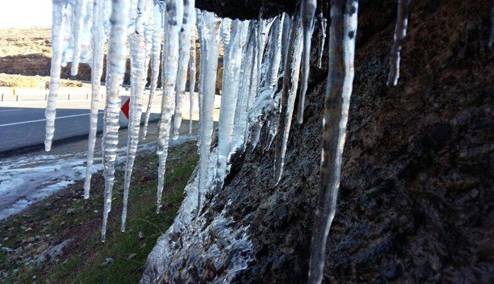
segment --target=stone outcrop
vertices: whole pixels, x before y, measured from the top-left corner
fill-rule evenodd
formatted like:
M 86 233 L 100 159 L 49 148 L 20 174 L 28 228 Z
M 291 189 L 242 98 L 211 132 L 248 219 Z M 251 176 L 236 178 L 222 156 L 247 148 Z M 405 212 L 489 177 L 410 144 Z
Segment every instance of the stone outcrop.
M 384 283 L 388 281 L 413 282 L 493 283 L 494 279 L 494 92 L 492 81 L 494 77 L 493 52 L 486 47 L 489 31 L 490 1 L 469 1 L 459 0 L 437 1 L 415 0 L 411 6 L 409 33 L 404 45 L 400 83 L 396 88 L 386 87 L 387 68 L 394 27 L 395 1 L 362 1 L 357 46 L 356 75 L 352 100 L 338 209 L 329 238 L 325 281 Z M 307 276 L 312 219 L 319 183 L 321 120 L 326 71 L 312 68 L 304 124 L 298 127 L 294 122 L 288 145 L 287 162 L 283 179 L 277 187 L 272 184 L 274 149 L 265 150 L 265 138 L 258 146 L 234 157 L 232 170 L 223 189 L 214 191 L 206 196 L 206 208 L 201 214 L 201 221 L 188 230 L 173 234 L 173 245 L 166 250 L 169 258 L 174 259 L 173 265 L 163 264 L 159 272 L 160 280 L 192 282 L 225 280 L 225 275 L 235 274 L 229 281 L 248 283 L 303 283 Z M 228 230 L 230 236 L 245 230 L 245 237 L 249 244 L 243 251 L 211 248 L 226 248 L 230 241 L 222 232 Z M 249 261 L 238 271 L 227 271 L 238 255 Z M 212 224 L 221 218 L 228 220 L 216 234 Z M 151 255 L 144 277 L 155 271 L 148 266 L 154 261 Z M 219 260 L 224 261 L 223 265 L 215 265 Z

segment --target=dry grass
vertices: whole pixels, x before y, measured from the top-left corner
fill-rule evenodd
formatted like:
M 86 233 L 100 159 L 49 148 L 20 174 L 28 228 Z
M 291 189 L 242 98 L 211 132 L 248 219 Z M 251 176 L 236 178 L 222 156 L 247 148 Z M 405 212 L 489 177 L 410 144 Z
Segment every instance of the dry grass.
M 22 54 L 40 54 L 47 57 L 51 57 L 51 33 L 49 29 L 33 28 L 29 29 L 0 29 L 0 57 L 11 56 Z
M 7 87 L 30 88 L 41 88 L 43 89 L 48 88 L 49 81 L 49 77 L 45 76 L 30 76 L 18 75 L 6 74 L 0 73 L 0 87 Z M 80 81 L 68 80 L 63 79 L 59 82 L 61 87 L 81 87 L 84 85 Z

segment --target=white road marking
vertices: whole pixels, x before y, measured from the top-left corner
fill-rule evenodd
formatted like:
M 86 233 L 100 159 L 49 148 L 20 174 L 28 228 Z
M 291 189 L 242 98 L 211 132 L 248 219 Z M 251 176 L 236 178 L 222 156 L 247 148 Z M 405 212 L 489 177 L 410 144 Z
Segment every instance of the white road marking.
M 33 123 L 46 121 L 45 117 L 44 119 L 40 119 L 27 121 L 17 122 L 4 124 L 0 125 L 0 127 L 6 127 L 11 126 L 28 124 Z M 76 117 L 85 116 L 89 116 L 89 113 L 86 113 L 82 114 L 68 115 L 66 116 L 56 117 L 56 120 L 61 119 Z M 101 114 L 101 111 L 100 112 Z
M 0 113 L 5 112 L 20 111 L 23 109 L 9 109 L 7 110 L 0 110 Z

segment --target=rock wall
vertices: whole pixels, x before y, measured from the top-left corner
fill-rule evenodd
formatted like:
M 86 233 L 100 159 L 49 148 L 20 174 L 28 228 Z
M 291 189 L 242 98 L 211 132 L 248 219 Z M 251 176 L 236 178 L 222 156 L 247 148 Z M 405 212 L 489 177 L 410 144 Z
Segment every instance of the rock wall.
M 490 23 L 490 1 L 441 0 L 435 1 L 417 0 L 412 3 L 409 25 L 409 34 L 404 44 L 400 84 L 394 88 L 385 86 L 394 26 L 395 1 L 362 1 L 357 45 L 356 72 L 351 108 L 338 209 L 329 238 L 324 282 L 416 282 L 494 283 L 494 108 L 493 65 L 494 53 L 486 48 Z M 265 142 L 234 157 L 233 168 L 224 188 L 207 194 L 200 222 L 186 230 L 172 235 L 173 242 L 162 242 L 157 245 L 167 247 L 167 257 L 175 259 L 174 264 L 154 262 L 156 255 L 150 255 L 143 279 L 171 282 L 200 282 L 225 280 L 225 275 L 235 274 L 228 281 L 247 283 L 297 283 L 306 281 L 313 213 L 318 191 L 320 154 L 321 119 L 326 71 L 312 68 L 304 125 L 293 124 L 288 146 L 286 170 L 279 186 L 272 185 L 274 149 L 265 150 Z M 220 233 L 225 231 L 242 236 L 250 245 L 241 249 L 227 249 L 231 239 Z M 247 259 L 247 265 L 235 271 L 227 271 L 237 258 Z M 211 225 L 220 218 L 231 220 L 221 225 L 221 230 L 212 230 Z M 159 278 L 145 278 L 153 274 Z M 214 265 L 220 259 L 223 265 Z

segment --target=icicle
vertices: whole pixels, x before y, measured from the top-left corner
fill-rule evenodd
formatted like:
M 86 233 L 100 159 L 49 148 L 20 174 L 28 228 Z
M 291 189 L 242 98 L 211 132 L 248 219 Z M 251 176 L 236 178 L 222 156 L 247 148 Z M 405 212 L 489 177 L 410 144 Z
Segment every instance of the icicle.
M 74 48 L 72 58 L 71 72 L 71 76 L 76 76 L 78 73 L 78 69 L 80 60 L 81 52 L 81 35 L 83 27 L 84 13 L 87 9 L 85 8 L 87 0 L 76 0 L 76 5 L 74 10 L 75 14 L 73 16 L 73 24 Z
M 220 33 L 221 37 L 224 47 L 224 49 L 226 49 L 230 42 L 231 35 L 230 32 L 231 28 L 232 20 L 228 18 L 223 18 L 221 22 Z
M 273 24 L 276 20 L 276 18 L 267 20 L 259 19 L 258 23 L 259 23 L 257 39 L 257 74 L 258 72 L 257 79 L 257 83 L 258 89 L 261 85 L 262 74 L 263 58 L 265 53 L 266 45 L 270 30 Z M 258 90 L 255 92 L 258 93 Z
M 303 34 L 302 29 L 300 10 L 292 24 L 288 56 L 288 57 L 285 67 L 282 93 L 281 94 L 281 114 L 279 122 L 279 130 L 282 130 L 282 136 L 279 137 L 277 145 L 278 148 L 275 155 L 275 183 L 277 184 L 281 179 L 283 171 L 288 140 L 291 124 L 295 101 L 297 93 L 302 49 L 302 38 Z
M 216 84 L 218 57 L 218 28 L 216 16 L 212 13 L 208 12 L 204 12 L 202 16 L 205 34 L 203 34 L 205 46 L 205 53 L 201 54 L 201 58 L 205 58 L 204 62 L 205 66 L 201 66 L 201 71 L 206 73 L 201 74 L 202 80 L 202 98 L 203 102 L 202 104 L 200 132 L 200 150 L 199 173 L 199 179 L 198 202 L 197 215 L 199 211 L 201 203 L 201 192 L 204 192 L 209 184 L 208 166 L 211 141 L 211 137 L 213 130 L 213 117 L 214 103 Z
M 315 211 L 313 233 L 311 244 L 311 253 L 308 283 L 321 283 L 323 275 L 326 256 L 326 243 L 330 227 L 335 214 L 338 191 L 340 183 L 340 178 L 349 107 L 354 75 L 354 58 L 356 34 L 357 30 L 358 0 L 333 0 L 331 8 L 331 18 L 329 52 L 329 63 L 323 121 L 323 147 L 321 157 L 321 184 L 318 203 Z
M 248 23 L 234 20 L 232 26 L 230 42 L 225 51 L 224 58 L 223 89 L 221 99 L 221 107 L 219 123 L 218 148 L 218 152 L 216 171 L 215 184 L 221 188 L 224 177 L 227 171 L 226 167 L 229 157 L 231 147 L 235 110 L 237 100 L 237 96 L 242 55 L 242 47 L 245 43 L 241 42 L 241 34 L 247 33 Z
M 261 38 L 262 36 L 262 32 L 264 28 L 264 24 L 262 20 L 258 20 L 255 26 L 255 35 L 254 53 L 253 64 L 249 79 L 250 83 L 246 109 L 247 115 L 255 101 L 256 97 L 258 93 L 259 83 L 259 75 L 262 56 L 262 42 Z M 248 134 L 248 123 L 246 123 L 244 139 L 244 144 L 248 141 L 245 138 Z
M 196 78 L 196 40 L 193 32 L 191 34 L 190 61 L 189 59 L 189 135 L 193 134 L 192 133 L 193 120 L 192 120 L 194 101 L 195 92 Z M 196 13 L 194 9 L 191 15 L 191 19 L 192 31 L 194 31 L 195 26 L 196 22 Z
M 249 116 L 249 124 L 253 125 L 252 136 L 252 140 L 251 142 L 253 151 L 255 149 L 260 137 L 260 133 L 267 116 L 273 116 L 277 110 L 276 105 L 277 107 L 275 96 L 277 89 L 281 59 L 282 47 L 281 48 L 282 32 L 282 17 L 277 17 L 274 22 L 269 41 L 270 45 L 267 52 L 266 65 L 266 71 L 264 75 L 265 79 L 259 95 Z
M 400 65 L 402 45 L 407 33 L 408 17 L 408 10 L 411 0 L 398 0 L 397 11 L 397 18 L 395 27 L 394 38 L 394 42 L 391 51 L 390 64 L 390 68 L 388 76 L 387 85 L 390 86 L 397 86 L 400 75 Z
M 191 17 L 194 12 L 195 0 L 184 0 L 184 11 L 183 24 L 180 32 L 179 41 L 180 46 L 179 55 L 179 61 L 177 77 L 175 101 L 175 112 L 173 118 L 173 140 L 178 138 L 182 120 L 182 110 L 186 87 L 188 66 L 189 66 L 190 53 L 192 24 Z
M 115 175 L 115 164 L 118 141 L 119 120 L 120 106 L 120 91 L 124 76 L 126 59 L 126 45 L 129 7 L 129 0 L 112 0 L 111 30 L 109 44 L 109 56 L 108 73 L 106 85 L 107 89 L 106 104 L 104 120 L 104 127 L 102 148 L 103 150 L 103 160 L 105 184 L 102 233 L 101 237 L 104 242 L 106 238 L 106 230 L 109 214 L 111 209 L 112 193 Z
M 146 62 L 145 45 L 146 44 L 144 32 L 145 20 L 147 16 L 147 7 L 150 3 L 146 0 L 138 0 L 136 26 L 135 32 L 130 35 L 129 38 L 131 65 L 131 80 L 130 109 L 130 116 L 128 130 L 126 161 L 124 181 L 123 202 L 121 221 L 121 231 L 125 233 L 129 191 L 133 167 L 136 155 L 139 138 L 139 134 L 142 111 L 142 98 L 144 93 L 147 74 Z
M 90 191 L 92 172 L 92 167 L 94 159 L 94 151 L 96 142 L 99 105 L 101 78 L 103 70 L 105 36 L 102 24 L 105 19 L 105 4 L 108 3 L 104 0 L 95 0 L 93 7 L 93 25 L 92 30 L 93 36 L 92 43 L 93 55 L 91 73 L 91 88 L 92 90 L 89 135 L 88 140 L 88 149 L 86 171 L 86 175 L 84 185 L 84 198 L 87 199 L 90 197 Z
M 199 132 L 200 132 L 203 116 L 202 117 L 203 103 L 204 81 L 204 77 L 206 73 L 206 56 L 205 58 L 206 50 L 205 48 L 206 44 L 206 26 L 204 22 L 204 18 L 203 14 L 200 10 L 196 10 L 197 20 L 196 26 L 198 31 L 200 46 L 200 58 L 199 81 L 198 87 L 199 91 L 198 93 L 199 115 Z M 200 154 L 200 145 L 201 141 L 200 136 L 197 140 L 197 146 L 198 154 Z M 198 132 L 198 137 L 200 134 Z
M 164 4 L 159 4 L 154 7 L 154 26 L 152 42 L 151 59 L 151 74 L 150 93 L 146 111 L 143 131 L 143 135 L 144 139 L 146 138 L 151 111 L 152 103 L 155 97 L 157 86 L 160 68 L 160 58 L 162 39 L 162 35 L 163 31 L 161 27 L 164 22 L 165 16 L 164 18 L 165 12 L 159 12 L 165 10 Z
M 50 151 L 55 130 L 56 106 L 61 69 L 62 57 L 63 50 L 62 49 L 64 29 L 65 23 L 63 15 L 64 4 L 67 2 L 63 0 L 53 0 L 52 17 L 52 52 L 50 76 L 49 93 L 47 101 L 47 106 L 45 111 L 46 123 L 46 131 L 44 145 L 45 143 L 45 151 Z
M 275 90 L 278 84 L 279 77 L 279 73 L 280 65 L 282 57 L 282 18 L 278 17 L 275 22 L 273 26 L 273 30 L 271 40 L 270 38 L 269 57 L 268 61 L 269 63 L 269 67 L 266 76 L 267 87 L 271 88 Z
M 273 101 L 274 103 L 275 110 L 269 122 L 269 141 L 266 147 L 266 150 L 269 150 L 275 139 L 278 132 L 281 108 L 280 110 L 280 97 L 282 92 L 275 92 Z M 291 28 L 291 20 L 289 15 L 283 12 L 282 18 L 281 42 L 285 43 L 289 40 L 290 36 Z M 287 64 L 287 58 L 288 48 L 289 44 L 285 44 L 281 47 L 281 63 L 282 63 L 279 67 L 279 74 L 284 73 L 285 67 Z M 278 78 L 276 78 L 276 84 L 278 84 Z
M 166 165 L 171 126 L 171 119 L 173 114 L 175 103 L 175 88 L 177 77 L 177 71 L 179 62 L 179 33 L 182 22 L 184 9 L 183 4 L 183 0 L 167 0 L 166 5 L 166 12 L 167 14 L 165 28 L 165 36 L 166 40 L 164 48 L 164 52 L 166 55 L 164 59 L 163 66 L 164 81 L 162 85 L 163 87 L 162 107 L 161 118 L 159 123 L 158 146 L 157 152 L 159 160 L 157 194 L 157 207 L 156 211 L 158 214 L 161 207 L 162 193 L 164 188 Z
M 259 18 L 256 25 L 255 32 L 255 38 L 254 55 L 253 64 L 250 76 L 250 80 L 249 93 L 247 101 L 246 111 L 246 122 L 244 128 L 245 132 L 243 136 L 243 148 L 245 148 L 247 143 L 249 140 L 249 132 L 251 125 L 248 118 L 249 116 L 248 114 L 252 111 L 255 101 L 258 96 L 260 92 L 260 80 L 262 69 L 262 60 L 266 44 L 267 36 L 272 25 L 275 20 L 264 20 Z
M 312 36 L 314 27 L 314 17 L 317 6 L 316 0 L 304 0 L 301 5 L 301 10 L 303 30 L 303 48 L 302 61 L 303 59 L 302 68 L 302 75 L 301 82 L 302 86 L 299 97 L 298 104 L 297 120 L 298 124 L 303 124 L 303 119 L 305 107 L 305 96 L 307 91 L 309 75 L 310 67 L 311 43 Z
M 255 32 L 256 28 L 252 22 L 249 27 L 249 32 L 247 34 L 248 41 L 247 42 L 242 60 L 240 75 L 241 80 L 239 86 L 237 101 L 235 112 L 232 148 L 232 152 L 236 152 L 242 148 L 244 144 L 244 140 L 247 123 L 247 107 L 250 94 L 251 80 L 246 78 L 252 78 L 252 74 L 254 69 L 255 51 L 255 45 L 256 39 Z
M 281 71 L 284 72 L 284 68 L 288 65 L 286 63 L 288 58 L 288 54 L 289 44 L 286 44 L 290 42 L 291 30 L 292 20 L 289 14 L 284 13 L 283 25 L 282 42 L 285 43 L 283 47 L 282 54 L 282 62 L 283 62 Z
M 319 46 L 318 55 L 318 59 L 317 64 L 318 68 L 322 68 L 322 61 L 324 49 L 326 41 L 327 32 L 327 20 L 324 16 L 322 11 L 319 16 L 320 30 Z

